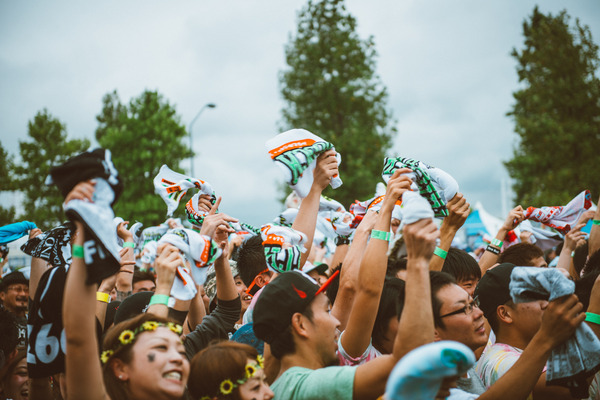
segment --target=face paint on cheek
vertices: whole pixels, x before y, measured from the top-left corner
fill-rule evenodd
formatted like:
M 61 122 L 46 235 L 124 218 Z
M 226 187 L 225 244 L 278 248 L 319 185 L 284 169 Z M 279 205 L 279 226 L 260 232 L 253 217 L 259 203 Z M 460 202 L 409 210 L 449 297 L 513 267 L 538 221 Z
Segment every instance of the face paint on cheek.
M 149 362 L 154 362 L 155 358 L 155 354 L 153 353 L 149 353 L 147 356 Z

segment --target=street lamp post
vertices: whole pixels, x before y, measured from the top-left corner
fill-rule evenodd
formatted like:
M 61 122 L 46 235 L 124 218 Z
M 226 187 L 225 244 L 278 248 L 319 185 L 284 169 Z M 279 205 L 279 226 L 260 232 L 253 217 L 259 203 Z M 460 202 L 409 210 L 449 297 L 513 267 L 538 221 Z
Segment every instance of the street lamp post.
M 205 109 L 208 108 L 215 108 L 217 104 L 211 103 L 207 103 L 200 109 L 196 115 L 192 120 L 189 125 L 188 129 L 190 138 L 190 149 L 193 153 L 193 146 L 192 127 L 194 123 Z M 190 175 L 193 179 L 194 177 L 194 153 L 193 155 L 192 153 L 190 160 Z

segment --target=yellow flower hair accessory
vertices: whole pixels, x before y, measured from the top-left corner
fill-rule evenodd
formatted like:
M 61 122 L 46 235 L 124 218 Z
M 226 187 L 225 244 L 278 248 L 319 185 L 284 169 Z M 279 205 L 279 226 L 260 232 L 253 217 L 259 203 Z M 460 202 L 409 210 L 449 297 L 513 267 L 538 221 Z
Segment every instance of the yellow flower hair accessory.
M 102 352 L 101 356 L 101 360 L 103 364 L 107 363 L 110 358 L 114 353 L 112 350 L 107 350 L 103 352 Z
M 173 332 L 180 335 L 182 331 L 182 326 L 170 322 L 166 324 L 155 321 L 146 321 L 134 330 L 125 330 L 121 332 L 118 338 L 119 343 L 117 344 L 116 348 L 103 351 L 100 357 L 102 363 L 106 364 L 114 354 L 122 348 L 134 342 L 138 334 L 147 331 L 155 331 L 159 327 L 168 327 Z
M 234 384 L 229 378 L 222 381 L 219 386 L 220 393 L 223 395 L 228 395 L 237 387 L 244 384 L 245 382 L 254 377 L 259 369 L 263 369 L 263 357 L 259 354 L 256 359 L 257 363 L 255 364 L 246 364 L 245 369 L 245 375 L 242 379 L 238 379 Z M 204 396 L 199 400 L 209 400 L 212 398 L 209 396 Z
M 235 387 L 232 381 L 228 379 L 225 380 L 220 383 L 220 390 L 222 394 L 227 395 L 231 393 Z

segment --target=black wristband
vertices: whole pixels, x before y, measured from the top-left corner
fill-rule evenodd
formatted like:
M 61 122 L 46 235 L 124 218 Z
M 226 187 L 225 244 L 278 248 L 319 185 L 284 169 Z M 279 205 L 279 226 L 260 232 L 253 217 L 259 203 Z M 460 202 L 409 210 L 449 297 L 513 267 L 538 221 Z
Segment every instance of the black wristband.
M 486 247 L 486 251 L 489 251 L 497 255 L 500 254 L 501 250 L 491 245 L 489 245 Z
M 348 236 L 336 236 L 336 237 L 334 241 L 336 245 L 337 246 L 344 245 L 348 245 L 350 244 L 350 240 Z

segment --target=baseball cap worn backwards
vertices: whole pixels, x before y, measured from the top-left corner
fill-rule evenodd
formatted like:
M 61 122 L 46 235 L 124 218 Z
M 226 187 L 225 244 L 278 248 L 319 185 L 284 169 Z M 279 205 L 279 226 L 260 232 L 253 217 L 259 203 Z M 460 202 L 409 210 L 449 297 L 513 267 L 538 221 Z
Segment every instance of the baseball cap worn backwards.
M 479 307 L 483 312 L 485 317 L 488 319 L 495 314 L 498 306 L 502 305 L 511 300 L 509 286 L 511 279 L 511 274 L 516 265 L 509 263 L 503 263 L 487 271 L 479 281 L 474 292 L 474 298 L 479 302 Z
M 256 303 L 253 313 L 254 331 L 257 337 L 268 343 L 272 343 L 290 326 L 292 316 L 297 312 L 301 313 L 305 310 L 318 294 L 325 290 L 329 282 L 320 287 L 313 279 L 301 271 L 294 270 L 281 274 L 264 287 Z

